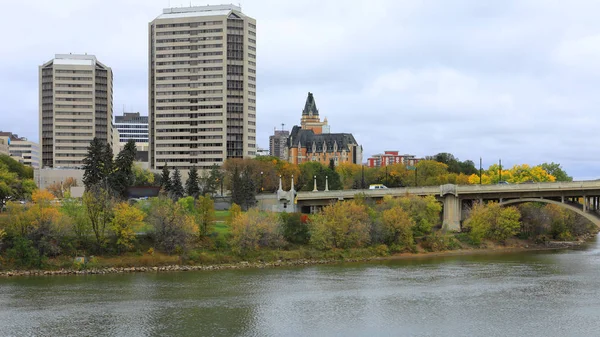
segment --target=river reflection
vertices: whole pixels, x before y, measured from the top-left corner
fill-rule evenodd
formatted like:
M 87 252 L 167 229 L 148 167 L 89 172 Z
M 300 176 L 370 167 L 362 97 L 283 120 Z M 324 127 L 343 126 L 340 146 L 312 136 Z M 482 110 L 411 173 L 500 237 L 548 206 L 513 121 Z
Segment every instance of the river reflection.
M 541 252 L 425 258 L 364 263 L 257 270 L 146 274 L 37 277 L 0 279 L 0 336 L 311 336 L 600 336 L 600 245 L 593 243 L 581 251 Z

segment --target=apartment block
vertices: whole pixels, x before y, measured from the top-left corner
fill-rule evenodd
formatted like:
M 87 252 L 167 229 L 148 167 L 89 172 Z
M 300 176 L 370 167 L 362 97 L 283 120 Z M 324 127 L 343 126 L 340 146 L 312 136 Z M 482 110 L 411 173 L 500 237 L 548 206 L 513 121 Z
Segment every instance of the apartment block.
M 285 130 L 274 130 L 274 134 L 269 137 L 269 155 L 277 157 L 283 160 L 287 160 L 287 157 L 285 149 L 287 140 L 289 136 L 289 131 Z
M 41 160 L 41 167 L 49 168 L 80 167 L 87 152 L 87 148 L 94 137 L 98 137 L 102 141 L 108 143 L 112 146 L 113 138 L 112 124 L 113 100 L 113 74 L 111 68 L 101 63 L 93 55 L 67 54 L 56 54 L 55 58 L 39 66 L 39 113 Z
M 385 151 L 384 154 L 377 154 L 367 159 L 367 167 L 383 167 L 389 165 L 399 164 L 403 164 L 407 166 L 415 166 L 419 161 L 424 159 L 416 158 L 416 155 L 403 154 L 399 154 L 399 151 Z
M 232 5 L 165 8 L 162 14 L 149 24 L 149 132 L 150 150 L 149 154 L 150 168 L 158 169 L 166 164 L 184 170 L 194 166 L 207 169 L 215 164 L 220 165 L 228 158 L 254 157 L 257 151 L 256 142 L 256 21 L 242 13 L 240 7 Z

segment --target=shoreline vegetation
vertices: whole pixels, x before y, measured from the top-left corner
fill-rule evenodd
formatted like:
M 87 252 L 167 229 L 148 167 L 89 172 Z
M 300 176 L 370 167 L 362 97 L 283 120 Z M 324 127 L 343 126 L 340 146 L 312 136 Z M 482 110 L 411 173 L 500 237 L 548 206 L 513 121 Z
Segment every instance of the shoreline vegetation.
M 420 161 L 412 171 L 401 163 L 367 171 L 359 165 L 312 162 L 293 165 L 273 157 L 261 157 L 254 159 L 228 159 L 223 165 L 200 171 L 193 165 L 184 184 L 178 167 L 171 169 L 165 164 L 161 174 L 139 169 L 134 163 L 136 148 L 131 140 L 114 159 L 111 147 L 96 138 L 90 144 L 84 163 L 83 197 L 71 198 L 69 188 L 79 183 L 70 178 L 40 191 L 32 182 L 32 171 L 7 156 L 0 156 L 0 275 L 100 274 L 147 271 L 206 270 L 318 264 L 386 259 L 414 258 L 424 256 L 462 254 L 499 250 L 565 248 L 576 245 L 574 241 L 598 232 L 598 228 L 583 217 L 558 205 L 532 202 L 521 205 L 504 207 L 495 202 L 465 204 L 461 233 L 448 233 L 442 230 L 442 205 L 435 196 L 406 195 L 397 197 L 371 198 L 359 191 L 370 184 L 386 182 L 389 186 L 431 186 L 449 183 L 468 184 L 472 178 L 481 183 L 499 183 L 500 171 L 493 167 L 477 176 L 472 162 L 462 162 L 448 154 Z M 274 192 L 282 176 L 287 185 L 293 175 L 298 190 L 312 190 L 316 179 L 320 191 L 322 181 L 328 181 L 330 190 L 357 188 L 354 200 L 332 203 L 315 214 L 265 212 L 256 208 L 256 194 Z M 532 167 L 524 164 L 502 172 L 501 176 L 513 183 L 571 180 L 557 163 Z M 160 189 L 158 197 L 130 199 L 130 188 L 135 186 L 154 186 Z M 215 197 L 218 190 L 229 195 L 232 203 L 227 211 L 215 211 Z M 553 241 L 570 242 L 558 244 Z
M 505 245 L 499 245 L 488 241 L 484 247 L 472 247 L 464 246 L 456 250 L 434 251 L 408 252 L 385 256 L 375 255 L 364 255 L 365 251 L 355 250 L 346 251 L 350 257 L 344 257 L 341 251 L 337 257 L 306 258 L 292 259 L 278 259 L 270 261 L 258 259 L 248 261 L 244 260 L 233 262 L 202 264 L 183 264 L 145 265 L 150 261 L 141 257 L 133 257 L 126 266 L 104 266 L 98 267 L 81 264 L 76 268 L 44 269 L 22 270 L 17 269 L 0 271 L 0 277 L 4 278 L 34 276 L 98 275 L 119 274 L 132 273 L 206 271 L 275 268 L 280 267 L 294 267 L 362 262 L 385 261 L 452 257 L 457 256 L 488 255 L 573 249 L 583 246 L 597 235 L 593 233 L 584 235 L 576 241 L 548 241 L 542 244 L 536 243 L 529 240 L 513 240 Z M 359 256 L 352 257 L 353 253 Z

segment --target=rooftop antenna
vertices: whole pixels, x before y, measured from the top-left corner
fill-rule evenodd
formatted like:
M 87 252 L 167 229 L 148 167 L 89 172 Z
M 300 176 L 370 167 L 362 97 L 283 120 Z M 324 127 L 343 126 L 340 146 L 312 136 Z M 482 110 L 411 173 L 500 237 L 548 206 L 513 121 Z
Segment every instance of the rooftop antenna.
M 282 123 L 281 126 L 282 124 L 282 132 L 284 129 L 284 125 L 286 124 Z

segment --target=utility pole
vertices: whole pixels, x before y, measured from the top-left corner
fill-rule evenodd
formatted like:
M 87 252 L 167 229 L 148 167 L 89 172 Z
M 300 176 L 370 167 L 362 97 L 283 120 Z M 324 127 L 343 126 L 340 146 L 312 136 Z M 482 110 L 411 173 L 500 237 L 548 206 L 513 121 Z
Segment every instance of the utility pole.
M 499 159 L 499 182 L 502 181 L 502 168 L 501 159 Z
M 480 156 L 480 167 L 479 172 L 480 182 L 480 186 L 482 183 L 482 159 Z
M 417 168 L 415 165 L 415 187 L 419 186 L 418 185 L 418 179 Z
M 363 189 L 367 188 L 365 186 L 364 169 L 364 163 L 362 166 L 362 175 L 361 184 L 361 188 Z

